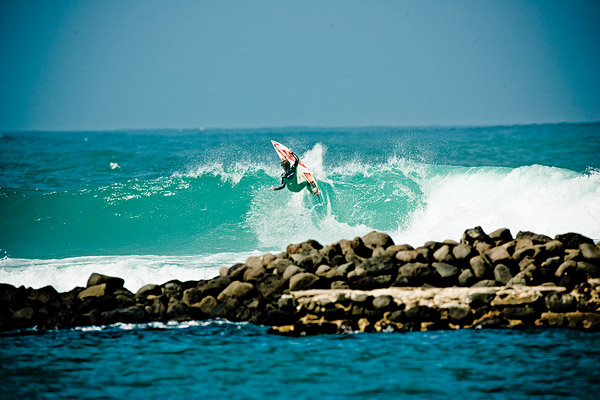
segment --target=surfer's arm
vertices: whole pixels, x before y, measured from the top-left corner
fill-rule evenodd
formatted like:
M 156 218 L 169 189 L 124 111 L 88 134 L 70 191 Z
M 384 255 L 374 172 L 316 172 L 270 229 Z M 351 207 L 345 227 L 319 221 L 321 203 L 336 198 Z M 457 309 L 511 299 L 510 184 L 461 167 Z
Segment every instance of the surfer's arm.
M 295 171 L 297 167 L 300 160 L 298 156 L 292 151 L 291 152 L 292 157 L 294 157 L 295 161 L 291 168 Z
M 281 185 L 279 187 L 275 188 L 273 187 L 269 189 L 273 190 L 279 190 L 283 189 L 286 185 L 285 180 L 285 175 L 282 176 Z

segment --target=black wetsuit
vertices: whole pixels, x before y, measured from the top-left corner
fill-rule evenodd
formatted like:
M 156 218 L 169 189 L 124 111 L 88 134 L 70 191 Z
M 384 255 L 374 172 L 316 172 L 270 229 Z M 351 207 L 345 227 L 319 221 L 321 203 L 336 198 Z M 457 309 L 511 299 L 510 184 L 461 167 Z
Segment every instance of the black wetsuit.
M 282 174 L 281 179 L 281 185 L 273 190 L 280 190 L 287 186 L 288 189 L 293 192 L 299 192 L 303 189 L 309 187 L 309 182 L 305 181 L 299 184 L 296 177 L 298 162 L 299 164 L 299 158 L 296 154 L 292 152 L 292 156 L 296 159 L 295 160 L 294 164 Z

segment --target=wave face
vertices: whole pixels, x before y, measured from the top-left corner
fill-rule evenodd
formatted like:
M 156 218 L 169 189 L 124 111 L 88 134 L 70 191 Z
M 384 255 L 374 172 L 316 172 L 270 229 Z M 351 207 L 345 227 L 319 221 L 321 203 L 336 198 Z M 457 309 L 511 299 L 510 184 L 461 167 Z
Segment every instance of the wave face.
M 172 278 L 201 279 L 217 274 L 218 267 L 241 261 L 256 251 L 281 251 L 287 244 L 314 238 L 323 244 L 366 234 L 373 229 L 388 232 L 396 241 L 418 245 L 428 240 L 458 239 L 465 229 L 478 225 L 489 231 L 505 226 L 514 231 L 529 230 L 550 235 L 572 231 L 600 239 L 600 175 L 596 149 L 600 150 L 599 125 L 545 126 L 436 130 L 316 130 L 180 132 L 36 133 L 2 134 L 4 144 L 0 174 L 0 248 L 5 257 L 0 262 L 0 281 L 15 284 L 69 286 L 82 285 L 92 271 L 125 277 L 130 290 L 148 281 L 161 282 Z M 269 142 L 270 137 L 294 148 L 313 172 L 324 194 L 320 200 L 306 193 L 272 192 L 268 188 L 279 183 L 278 159 Z M 579 139 L 569 146 L 564 145 L 575 136 Z

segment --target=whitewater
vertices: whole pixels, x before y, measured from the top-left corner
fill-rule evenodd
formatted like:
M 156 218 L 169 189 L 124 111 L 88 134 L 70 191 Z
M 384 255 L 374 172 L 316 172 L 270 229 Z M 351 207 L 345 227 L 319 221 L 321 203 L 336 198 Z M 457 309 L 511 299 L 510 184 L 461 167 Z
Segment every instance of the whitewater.
M 92 271 L 124 278 L 127 289 L 135 291 L 145 283 L 207 279 L 217 275 L 220 268 L 244 261 L 248 256 L 283 251 L 288 244 L 313 239 L 325 244 L 378 230 L 390 234 L 395 242 L 418 246 L 429 240 L 459 239 L 465 229 L 478 225 L 488 232 L 501 227 L 550 235 L 573 231 L 600 240 L 600 124 L 560 124 L 477 128 L 356 128 L 346 129 L 300 128 L 245 130 L 129 131 L 115 132 L 3 132 L 0 137 L 0 282 L 35 287 L 51 285 L 61 292 L 84 285 Z M 309 194 L 266 190 L 278 182 L 281 171 L 269 139 L 280 141 L 297 152 L 315 176 L 323 193 L 321 200 Z

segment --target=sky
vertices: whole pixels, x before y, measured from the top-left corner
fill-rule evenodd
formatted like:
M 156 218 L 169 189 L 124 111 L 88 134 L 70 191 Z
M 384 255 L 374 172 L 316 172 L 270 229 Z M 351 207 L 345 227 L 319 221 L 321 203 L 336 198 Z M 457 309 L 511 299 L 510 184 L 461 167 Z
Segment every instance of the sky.
M 167 128 L 244 128 L 294 126 L 405 126 L 484 125 L 600 121 L 600 1 L 490 1 L 486 0 L 460 1 L 178 1 L 91 0 L 87 1 L 0 0 L 0 130 L 97 130 Z

